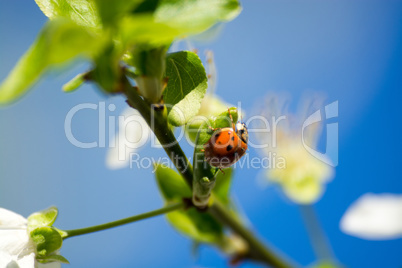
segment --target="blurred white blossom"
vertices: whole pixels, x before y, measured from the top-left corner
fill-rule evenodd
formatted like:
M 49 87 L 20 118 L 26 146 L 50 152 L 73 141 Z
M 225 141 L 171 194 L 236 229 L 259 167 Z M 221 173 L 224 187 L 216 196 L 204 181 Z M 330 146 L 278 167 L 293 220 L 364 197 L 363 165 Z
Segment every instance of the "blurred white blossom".
M 111 169 L 118 169 L 123 168 L 128 166 L 130 159 L 131 154 L 137 151 L 149 141 L 151 133 L 151 131 L 148 125 L 138 111 L 128 106 L 122 113 L 119 117 L 118 128 L 118 134 L 111 138 L 110 147 L 107 153 L 106 160 L 106 165 Z
M 6 267 L 9 268 L 31 268 L 35 267 L 42 268 L 52 268 L 61 267 L 60 263 L 39 264 L 35 259 L 35 246 L 30 237 L 27 230 L 27 219 L 18 214 L 3 208 L 0 208 L 0 268 Z
M 341 220 L 340 225 L 341 230 L 346 233 L 360 238 L 372 240 L 380 240 L 402 238 L 402 194 L 395 194 L 385 193 L 379 194 L 367 193 L 362 196 L 349 207 Z
M 270 96 L 265 101 L 260 115 L 267 120 L 266 132 L 256 134 L 260 144 L 266 145 L 262 150 L 264 155 L 271 157 L 271 165 L 265 174 L 269 181 L 279 184 L 286 196 L 294 202 L 302 204 L 310 204 L 316 202 L 322 195 L 325 189 L 325 185 L 333 176 L 334 172 L 333 168 L 325 163 L 322 159 L 318 159 L 309 153 L 303 144 L 308 144 L 309 148 L 316 148 L 319 136 L 321 132 L 321 126 L 319 123 L 313 124 L 303 130 L 303 122 L 313 111 L 318 109 L 321 103 L 319 98 L 311 98 L 309 102 L 304 102 L 297 114 L 289 113 L 286 98 L 274 96 Z

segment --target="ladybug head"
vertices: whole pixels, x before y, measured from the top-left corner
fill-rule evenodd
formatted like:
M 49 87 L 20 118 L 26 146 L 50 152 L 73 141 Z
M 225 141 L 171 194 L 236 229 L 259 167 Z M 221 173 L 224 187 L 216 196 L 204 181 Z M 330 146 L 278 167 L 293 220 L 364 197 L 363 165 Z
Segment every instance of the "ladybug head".
M 247 144 L 248 142 L 248 130 L 245 123 L 243 122 L 236 124 L 236 128 L 235 130 L 237 134 L 241 139 L 243 142 Z

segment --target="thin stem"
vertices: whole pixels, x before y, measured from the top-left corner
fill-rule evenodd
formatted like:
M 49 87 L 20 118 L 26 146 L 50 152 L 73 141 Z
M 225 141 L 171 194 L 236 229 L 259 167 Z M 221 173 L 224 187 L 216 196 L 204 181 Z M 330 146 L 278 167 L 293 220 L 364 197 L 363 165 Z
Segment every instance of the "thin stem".
M 232 231 L 233 231 L 239 235 L 248 242 L 250 249 L 250 258 L 260 261 L 269 265 L 273 267 L 283 268 L 294 267 L 298 265 L 294 264 L 291 264 L 283 257 L 269 249 L 249 230 L 239 221 L 235 218 L 230 213 L 219 201 L 215 199 L 213 205 L 209 209 L 210 214 L 212 215 L 222 223 L 230 227 Z
M 63 231 L 67 234 L 63 239 L 69 238 L 75 236 L 87 234 L 112 228 L 131 223 L 145 219 L 168 213 L 179 209 L 184 207 L 184 202 L 179 202 L 181 203 L 176 203 L 156 210 L 130 217 L 107 223 L 99 225 L 78 229 L 69 230 Z
M 192 186 L 193 172 L 192 166 L 185 155 L 171 130 L 168 126 L 166 116 L 164 113 L 164 109 L 160 109 L 156 106 L 153 106 L 141 98 L 131 85 L 127 79 L 123 80 L 126 97 L 127 95 L 129 105 L 138 110 L 156 136 L 169 157 L 190 187 Z
M 310 240 L 316 256 L 320 260 L 334 260 L 334 257 L 332 249 L 325 234 L 324 230 L 323 230 L 313 206 L 311 205 L 301 205 L 300 208 L 303 220 L 307 230 Z
M 167 125 L 167 121 L 166 117 L 163 113 L 163 110 L 153 109 L 147 101 L 142 99 L 127 80 L 124 81 L 124 92 L 127 96 L 129 105 L 138 110 L 150 127 L 162 145 L 167 154 L 190 187 L 192 189 L 193 171 L 192 167 L 173 134 Z M 241 236 L 246 241 L 247 241 L 250 248 L 250 258 L 261 261 L 269 266 L 278 267 L 291 267 L 295 266 L 288 263 L 285 259 L 266 247 L 252 232 L 247 229 L 236 219 L 221 205 L 217 201 L 207 210 L 211 215 L 224 225 L 228 227 L 233 231 Z

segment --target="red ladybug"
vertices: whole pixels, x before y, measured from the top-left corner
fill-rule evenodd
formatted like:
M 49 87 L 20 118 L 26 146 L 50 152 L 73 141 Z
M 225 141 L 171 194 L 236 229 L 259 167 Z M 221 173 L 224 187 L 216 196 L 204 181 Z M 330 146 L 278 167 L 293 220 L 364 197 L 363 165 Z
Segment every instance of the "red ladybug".
M 232 121 L 232 127 L 229 127 L 217 129 L 212 129 L 214 132 L 208 142 L 204 144 L 205 160 L 212 166 L 216 167 L 220 169 L 229 167 L 235 163 L 245 154 L 247 149 L 248 135 L 248 131 L 246 126 L 244 122 L 234 124 L 229 110 L 229 114 Z

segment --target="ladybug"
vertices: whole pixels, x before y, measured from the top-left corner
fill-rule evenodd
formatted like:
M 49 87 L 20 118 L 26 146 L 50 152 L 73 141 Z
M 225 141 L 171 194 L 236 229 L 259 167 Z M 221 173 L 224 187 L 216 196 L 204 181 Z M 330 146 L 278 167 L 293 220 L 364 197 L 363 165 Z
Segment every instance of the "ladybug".
M 217 129 L 209 128 L 214 132 L 208 142 L 204 144 L 205 161 L 206 161 L 212 166 L 216 167 L 220 169 L 229 167 L 235 163 L 246 153 L 248 140 L 248 132 L 245 122 L 238 123 L 235 125 L 229 111 L 229 115 L 232 121 L 232 127 L 221 128 Z

